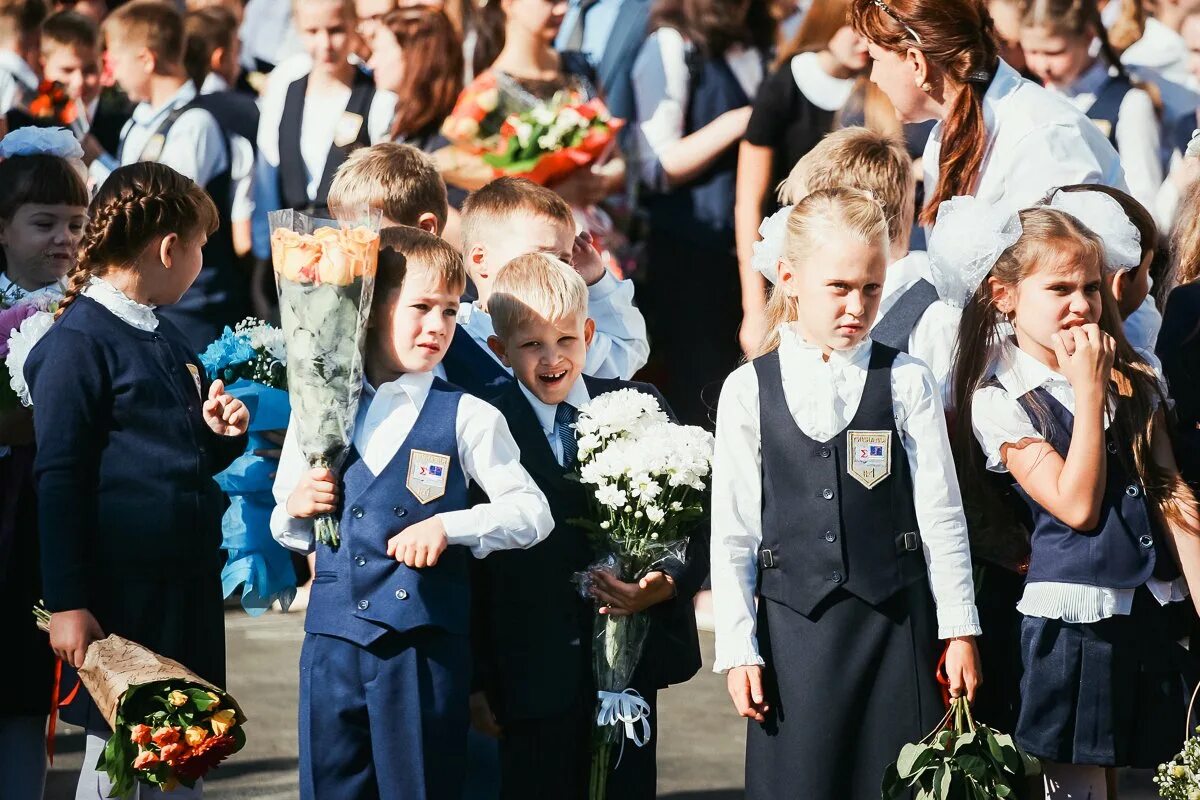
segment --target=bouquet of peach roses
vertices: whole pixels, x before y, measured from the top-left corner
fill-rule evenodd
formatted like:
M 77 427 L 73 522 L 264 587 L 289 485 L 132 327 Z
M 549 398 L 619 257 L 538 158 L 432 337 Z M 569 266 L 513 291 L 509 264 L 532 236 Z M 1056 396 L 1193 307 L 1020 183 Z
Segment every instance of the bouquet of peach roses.
M 362 355 L 379 251 L 381 212 L 361 210 L 339 213 L 339 221 L 315 219 L 289 209 L 270 213 L 272 259 L 280 302 L 281 320 L 288 355 L 287 383 L 301 449 L 311 466 L 338 470 L 348 453 L 362 384 Z M 335 547 L 340 543 L 336 518 L 326 515 L 315 519 L 316 540 Z

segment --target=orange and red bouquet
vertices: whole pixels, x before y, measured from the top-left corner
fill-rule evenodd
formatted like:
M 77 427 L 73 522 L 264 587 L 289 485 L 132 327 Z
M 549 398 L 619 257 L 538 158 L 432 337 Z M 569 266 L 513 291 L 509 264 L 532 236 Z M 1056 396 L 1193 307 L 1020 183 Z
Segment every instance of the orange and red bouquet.
M 51 124 L 71 128 L 79 117 L 79 109 L 77 101 L 69 95 L 65 87 L 57 81 L 43 80 L 39 86 L 36 95 L 27 103 L 27 110 L 38 124 Z

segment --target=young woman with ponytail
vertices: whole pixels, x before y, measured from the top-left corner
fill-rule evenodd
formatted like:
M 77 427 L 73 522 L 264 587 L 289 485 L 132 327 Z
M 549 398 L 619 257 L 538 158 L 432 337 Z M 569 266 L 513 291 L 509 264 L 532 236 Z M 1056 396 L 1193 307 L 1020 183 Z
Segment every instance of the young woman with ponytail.
M 34 466 L 42 553 L 43 597 L 50 613 L 50 646 L 68 668 L 79 668 L 91 641 L 115 633 L 141 643 L 220 686 L 225 678 L 220 552 L 222 495 L 212 478 L 244 450 L 248 413 L 243 403 L 225 394 L 220 381 L 208 384 L 202 366 L 181 330 L 154 310 L 179 300 L 201 269 L 201 248 L 217 225 L 217 208 L 201 187 L 163 164 L 140 162 L 115 170 L 98 191 L 57 320 L 31 350 L 23 368 L 33 403 L 37 451 Z M 87 730 L 86 754 L 76 797 L 101 799 L 112 791 L 106 776 L 94 768 L 110 731 L 86 692 L 81 689 L 61 716 Z M 67 668 L 62 681 L 68 692 L 75 680 Z M 200 785 L 182 796 L 200 797 Z
M 1054 187 L 1078 183 L 1098 183 L 1127 189 L 1118 154 L 1101 131 L 1068 101 L 1028 81 L 998 57 L 991 18 L 982 0 L 853 0 L 852 25 L 866 40 L 874 63 L 871 78 L 888 95 L 903 122 L 938 120 L 923 155 L 926 203 L 919 222 L 932 227 L 941 203 L 957 195 L 973 195 L 1011 212 L 1032 204 Z

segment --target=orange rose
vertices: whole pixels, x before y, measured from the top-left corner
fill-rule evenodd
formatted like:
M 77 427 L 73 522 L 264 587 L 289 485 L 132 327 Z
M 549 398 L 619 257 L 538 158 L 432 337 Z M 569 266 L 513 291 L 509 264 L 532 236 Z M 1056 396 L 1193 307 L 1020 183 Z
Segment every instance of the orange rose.
M 354 262 L 337 242 L 326 242 L 322 252 L 322 256 L 318 264 L 318 275 L 321 283 L 339 286 L 345 286 L 353 282 L 355 275 Z
M 153 743 L 161 748 L 165 746 L 179 741 L 181 733 L 180 728 L 170 727 L 163 727 L 154 731 L 151 736 Z
M 224 734 L 236 724 L 236 713 L 231 709 L 227 709 L 218 712 L 211 717 L 210 723 L 215 734 L 219 736 Z
M 188 747 L 184 743 L 176 742 L 165 746 L 161 748 L 160 755 L 161 760 L 171 764 L 188 751 Z
M 291 234 L 296 238 L 282 237 L 272 240 L 273 262 L 277 264 L 276 270 L 287 280 L 305 283 L 314 281 L 317 276 L 317 266 L 321 256 L 322 249 L 320 244 L 314 237 Z M 274 255 L 277 245 L 279 249 L 279 256 Z
M 147 750 L 142 750 L 135 759 L 133 765 L 134 769 L 145 769 L 157 765 L 160 761 L 159 756 L 154 752 Z
M 131 727 L 131 741 L 137 744 L 142 745 L 149 743 L 151 736 L 152 729 L 148 725 L 142 724 Z
M 378 232 L 364 226 L 358 226 L 353 228 L 343 229 L 341 239 L 341 246 L 353 261 L 354 276 L 375 275 L 380 245 L 380 236 Z
M 201 743 L 208 737 L 208 733 L 204 728 L 197 726 L 190 726 L 185 732 L 184 737 L 186 742 L 189 746 L 194 747 Z

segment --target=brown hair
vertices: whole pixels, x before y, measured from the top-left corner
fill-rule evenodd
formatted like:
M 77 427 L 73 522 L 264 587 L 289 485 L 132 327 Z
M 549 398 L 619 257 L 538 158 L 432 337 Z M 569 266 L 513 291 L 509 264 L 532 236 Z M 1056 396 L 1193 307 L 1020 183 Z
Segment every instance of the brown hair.
M 10 221 L 21 206 L 27 204 L 66 205 L 86 207 L 89 201 L 89 194 L 81 171 L 82 167 L 57 156 L 42 154 L 33 154 L 22 156 L 13 156 L 0 161 L 0 185 L 6 188 L 0 195 L 0 218 Z M 2 249 L 0 252 L 0 271 L 4 271 L 7 265 Z
M 721 58 L 732 45 L 739 44 L 769 52 L 772 48 L 776 26 L 765 0 L 749 0 L 744 12 L 742 3 L 725 0 L 656 0 L 651 10 L 648 26 L 649 31 L 665 28 L 675 29 L 707 58 Z
M 873 0 L 853 0 L 851 18 L 854 29 L 877 46 L 899 53 L 911 49 L 919 51 L 940 70 L 956 94 L 943 125 L 937 186 L 925 188 L 929 198 L 919 217 L 922 224 L 933 225 L 940 203 L 956 195 L 970 195 L 981 171 L 988 139 L 983 107 L 983 98 L 997 67 L 998 56 L 993 23 L 983 0 L 884 0 L 886 11 Z M 918 44 L 904 26 L 913 30 L 921 38 Z
M 373 297 L 374 310 L 381 311 L 387 307 L 389 295 L 401 288 L 411 269 L 430 271 L 442 281 L 452 293 L 461 294 L 466 285 L 466 273 L 461 254 L 452 246 L 437 236 L 417 228 L 400 226 L 383 229 L 381 233 L 375 292 Z
M 485 228 L 493 223 L 519 224 L 519 220 L 511 219 L 518 215 L 531 215 L 544 217 L 575 231 L 575 221 L 570 206 L 556 193 L 525 178 L 502 177 L 471 193 L 462 206 L 462 236 L 464 251 L 481 239 Z
M 48 6 L 45 0 L 0 0 L 0 39 L 12 40 L 17 37 L 30 35 L 36 32 L 48 16 Z
M 404 69 L 401 85 L 396 92 L 397 103 L 391 129 L 391 138 L 396 139 L 403 135 L 413 135 L 437 126 L 450 114 L 462 89 L 463 55 L 461 39 L 444 13 L 440 10 L 418 9 L 390 12 L 383 20 L 383 25 L 390 29 L 403 49 Z
M 914 214 L 916 181 L 912 171 L 912 160 L 902 139 L 859 127 L 848 127 L 831 133 L 799 160 L 779 189 L 779 199 L 782 204 L 794 204 L 811 192 L 824 189 L 853 188 L 867 191 L 881 203 L 888 220 L 888 235 L 891 243 L 907 238 Z
M 1194 181 L 1189 187 L 1179 207 L 1175 222 L 1170 235 L 1170 271 L 1167 280 L 1162 282 L 1160 296 L 1163 300 L 1171 290 L 1177 286 L 1190 283 L 1200 278 L 1200 181 Z
M 1144 33 L 1146 24 L 1146 12 L 1141 0 L 1112 0 L 1120 3 L 1120 13 L 1117 19 L 1107 30 L 1107 38 L 1118 55 L 1123 54 L 1125 50 L 1141 39 Z
M 1049 205 L 1057 192 L 1097 192 L 1107 195 L 1116 201 L 1139 233 L 1142 261 L 1152 250 L 1158 250 L 1160 245 L 1157 225 L 1152 215 L 1140 202 L 1124 191 L 1101 184 L 1075 184 L 1054 189 L 1041 200 L 1039 204 Z
M 837 31 L 849 23 L 850 0 L 813 0 L 793 38 L 784 46 L 780 48 L 773 66 L 777 68 L 786 64 L 797 54 L 808 52 L 818 52 L 827 48 L 830 41 Z
M 1023 0 L 1021 8 L 1021 28 L 1043 28 L 1055 35 L 1075 37 L 1096 37 L 1099 41 L 1102 55 L 1109 68 L 1115 68 L 1120 76 L 1129 77 L 1121 62 L 1119 52 L 1114 49 L 1102 20 L 1096 0 Z
M 184 29 L 183 18 L 174 5 L 158 0 L 134 0 L 119 7 L 106 18 L 102 27 L 107 46 L 112 47 L 115 41 L 146 47 L 159 61 L 172 65 L 182 65 L 184 46 Z
M 816 190 L 797 202 L 787 218 L 787 230 L 784 247 L 784 256 L 793 266 L 805 260 L 826 243 L 829 234 L 835 230 L 865 243 L 876 242 L 887 252 L 888 244 L 888 222 L 883 208 L 879 201 L 868 192 L 857 188 L 829 188 Z M 795 299 L 786 292 L 782 285 L 776 285 L 772 288 L 766 311 L 768 332 L 754 355 L 759 356 L 777 349 L 780 343 L 779 326 L 796 321 L 798 313 Z
M 189 78 L 194 82 L 198 91 L 211 71 L 212 58 L 217 49 L 229 50 L 238 34 L 238 22 L 234 13 L 224 6 L 213 5 L 197 10 L 188 12 L 184 21 L 185 40 L 184 65 Z
M 99 44 L 99 28 L 92 19 L 73 11 L 62 11 L 51 16 L 45 20 L 41 30 L 41 51 L 44 56 L 54 47 L 90 48 L 95 49 Z
M 989 368 L 1003 341 L 1002 317 L 995 304 L 991 284 L 985 278 L 965 306 L 960 324 L 959 340 L 955 357 L 953 389 L 957 413 L 952 434 L 953 449 L 972 535 L 995 541 L 1006 536 L 1001 524 L 1011 524 L 1012 517 L 986 473 L 983 455 L 973 435 L 972 398 L 992 374 Z M 1115 411 L 1111 425 L 1119 440 L 1130 443 L 1132 453 L 1131 471 L 1138 476 L 1148 494 L 1172 519 L 1178 515 L 1169 509 L 1177 485 L 1156 464 L 1152 452 L 1155 412 L 1165 400 L 1152 369 L 1137 355 L 1125 338 L 1119 312 L 1105 282 L 1101 281 L 1102 309 L 1099 326 L 1117 342 L 1113 370 L 1127 379 L 1133 391 L 1125 397 L 1111 381 L 1107 389 L 1108 402 Z M 1016 287 L 1046 262 L 1067 260 L 1092 264 L 1103 275 L 1104 253 L 1102 241 L 1074 217 L 1056 209 L 1041 206 L 1020 211 L 1021 238 L 1001 255 L 988 275 L 1009 287 Z M 1036 408 L 1037 416 L 1048 420 L 1049 410 Z
M 172 233 L 189 240 L 201 234 L 210 235 L 218 228 L 218 211 L 208 194 L 194 182 L 168 166 L 153 162 L 139 162 L 115 169 L 102 184 L 89 209 L 90 216 L 80 247 L 77 263 L 68 274 L 68 287 L 60 306 L 59 313 L 69 305 L 93 276 L 101 276 L 111 268 L 131 265 L 155 238 Z
M 362 205 L 381 210 L 386 218 L 401 225 L 417 226 L 422 213 L 432 213 L 438 219 L 439 232 L 444 230 L 448 215 L 447 188 L 432 159 L 415 147 L 390 141 L 355 150 L 338 169 L 330 186 L 327 203 L 332 210 Z

